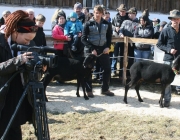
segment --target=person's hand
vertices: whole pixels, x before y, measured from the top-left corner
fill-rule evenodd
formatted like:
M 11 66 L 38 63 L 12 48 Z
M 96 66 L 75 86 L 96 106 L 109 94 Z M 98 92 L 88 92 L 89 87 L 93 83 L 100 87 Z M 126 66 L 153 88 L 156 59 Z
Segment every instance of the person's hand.
M 21 55 L 17 56 L 20 60 L 21 58 L 21 64 L 23 64 L 27 62 L 28 60 L 29 62 L 29 59 L 35 58 L 32 56 L 32 52 L 26 52 Z
M 120 28 L 119 27 L 115 27 L 115 31 L 118 32 L 119 32 Z
M 78 37 L 81 37 L 82 33 L 78 33 Z
M 44 73 L 47 69 L 47 65 L 43 65 L 42 69 Z
M 68 36 L 67 41 L 71 41 L 71 38 L 69 37 Z
M 124 38 L 124 35 L 122 34 L 118 35 L 121 37 L 119 38 Z
M 177 51 L 178 50 L 172 49 L 170 51 L 171 54 L 175 54 Z
M 97 54 L 96 50 L 93 50 L 92 53 L 93 54 L 96 56 L 97 56 Z
M 103 51 L 103 54 L 109 54 L 109 48 L 105 48 Z

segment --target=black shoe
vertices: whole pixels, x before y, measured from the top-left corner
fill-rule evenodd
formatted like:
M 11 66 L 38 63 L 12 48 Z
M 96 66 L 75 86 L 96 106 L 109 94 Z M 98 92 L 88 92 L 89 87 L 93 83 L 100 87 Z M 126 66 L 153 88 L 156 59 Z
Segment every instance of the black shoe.
M 76 51 L 78 49 L 74 46 L 72 46 L 71 49 L 72 51 Z
M 164 103 L 164 107 L 169 107 L 170 106 L 170 102 L 169 101 L 165 101 Z
M 93 98 L 94 98 L 94 96 L 93 92 L 87 92 L 88 97 Z
M 109 90 L 105 92 L 102 91 L 101 94 L 108 96 L 114 96 L 114 93 L 109 91 Z

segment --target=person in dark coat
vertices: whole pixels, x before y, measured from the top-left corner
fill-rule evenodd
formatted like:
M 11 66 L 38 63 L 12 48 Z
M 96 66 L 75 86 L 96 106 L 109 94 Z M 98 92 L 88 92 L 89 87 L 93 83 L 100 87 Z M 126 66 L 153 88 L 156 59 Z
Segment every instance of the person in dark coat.
M 35 37 L 37 29 L 34 22 L 29 18 L 27 17 L 29 16 L 27 12 L 21 10 L 17 10 L 7 17 L 6 22 L 6 28 L 0 32 L 0 80 L 0 88 L 2 88 L 12 75 L 19 70 L 20 67 L 30 59 L 28 58 L 34 58 L 31 56 L 33 52 L 29 52 L 22 54 L 20 54 L 15 51 L 11 50 L 11 45 L 15 43 L 19 44 L 28 45 L 33 38 Z M 1 138 L 11 118 L 22 95 L 24 90 L 24 87 L 29 80 L 28 81 L 28 77 L 29 73 L 23 72 L 23 74 L 17 74 L 8 85 L 7 87 L 0 91 L 0 138 Z M 21 125 L 26 123 L 27 121 L 31 122 L 33 114 L 33 109 L 28 99 L 28 96 L 26 95 L 9 130 L 6 136 L 5 140 L 22 140 L 22 138 Z
M 103 78 L 101 90 L 101 94 L 103 94 L 109 96 L 114 96 L 114 93 L 109 91 L 109 86 L 111 70 L 110 66 L 109 49 L 111 44 L 112 32 L 112 27 L 110 23 L 102 18 L 103 14 L 103 8 L 99 5 L 98 5 L 94 7 L 94 15 L 93 19 L 89 20 L 89 22 L 85 23 L 85 24 L 81 39 L 82 43 L 88 48 L 89 48 L 89 52 L 90 52 L 95 55 L 101 55 L 98 57 L 97 58 L 104 71 L 103 74 Z M 92 83 L 89 82 L 89 85 L 91 88 L 88 92 L 87 90 L 88 96 L 93 97 L 92 88 Z
M 36 16 L 36 18 L 35 22 L 38 27 L 38 32 L 37 30 L 36 35 L 34 39 L 32 40 L 35 42 L 36 46 L 46 46 L 47 45 L 46 42 L 45 34 L 43 30 L 43 26 L 45 22 L 46 18 L 41 14 L 40 14 Z
M 118 12 L 114 18 L 112 20 L 112 26 L 113 32 L 113 36 L 118 37 L 119 35 L 119 31 L 122 24 L 124 20 L 128 20 L 129 19 L 126 6 L 123 4 L 122 4 L 115 10 L 118 10 Z M 116 42 L 115 45 L 114 50 L 113 57 L 116 57 L 116 58 L 112 58 L 111 67 L 111 75 L 112 77 L 116 75 L 117 65 L 117 56 L 119 55 L 119 51 L 120 52 L 120 56 L 123 56 L 124 52 L 123 49 L 124 51 L 124 43 L 122 42 Z M 123 64 L 122 58 L 120 61 L 120 66 L 124 65 Z
M 179 44 L 180 40 L 180 12 L 177 10 L 172 10 L 174 11 L 170 11 L 170 16 L 167 18 L 171 20 L 171 25 L 161 31 L 160 35 L 158 39 L 157 47 L 161 50 L 165 52 L 165 54 L 163 60 L 165 64 L 171 65 L 174 59 L 179 55 L 180 55 L 180 48 Z M 171 96 L 171 85 L 168 85 L 165 90 L 164 101 L 164 105 L 165 107 L 169 107 L 170 106 Z M 179 92 L 179 86 L 177 86 L 177 92 Z

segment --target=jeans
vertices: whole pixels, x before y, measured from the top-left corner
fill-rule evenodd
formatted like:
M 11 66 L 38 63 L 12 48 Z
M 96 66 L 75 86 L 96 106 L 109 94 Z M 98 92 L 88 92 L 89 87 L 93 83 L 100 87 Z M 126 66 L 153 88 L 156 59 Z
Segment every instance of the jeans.
M 124 43 L 120 42 L 117 42 L 114 47 L 114 50 L 113 57 L 115 57 L 119 56 L 119 52 L 120 52 L 120 56 L 123 56 L 124 50 L 124 45 L 123 47 Z M 111 61 L 111 72 L 114 73 L 116 72 L 117 68 L 117 64 L 118 58 L 112 58 Z M 122 62 L 123 58 L 120 58 L 120 67 L 122 68 L 123 64 L 123 60 Z
M 72 46 L 78 47 L 77 46 L 77 45 L 80 39 L 81 38 L 77 36 L 79 35 L 74 35 L 71 37 L 72 41 Z
M 151 55 L 151 51 L 150 50 L 146 51 L 148 50 L 144 50 L 134 49 L 134 52 L 135 62 L 141 61 L 143 58 L 145 59 L 149 59 L 150 55 Z M 142 58 L 142 59 L 138 59 L 138 58 Z

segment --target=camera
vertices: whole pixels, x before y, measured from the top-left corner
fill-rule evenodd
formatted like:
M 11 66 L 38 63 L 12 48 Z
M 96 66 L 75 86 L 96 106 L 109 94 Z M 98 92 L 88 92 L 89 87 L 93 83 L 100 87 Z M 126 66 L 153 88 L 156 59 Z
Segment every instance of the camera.
M 31 80 L 40 81 L 40 78 L 41 80 L 43 74 L 42 70 L 43 66 L 47 66 L 49 68 L 53 68 L 57 66 L 58 60 L 58 56 L 54 55 L 45 55 L 48 53 L 55 53 L 57 50 L 53 48 L 46 46 L 35 46 L 31 47 L 23 45 L 13 44 L 11 47 L 12 50 L 17 52 L 20 51 L 20 53 L 31 52 L 32 52 L 32 54 L 33 58 L 29 60 L 29 61 L 25 63 L 25 70 L 30 71 L 30 76 Z

